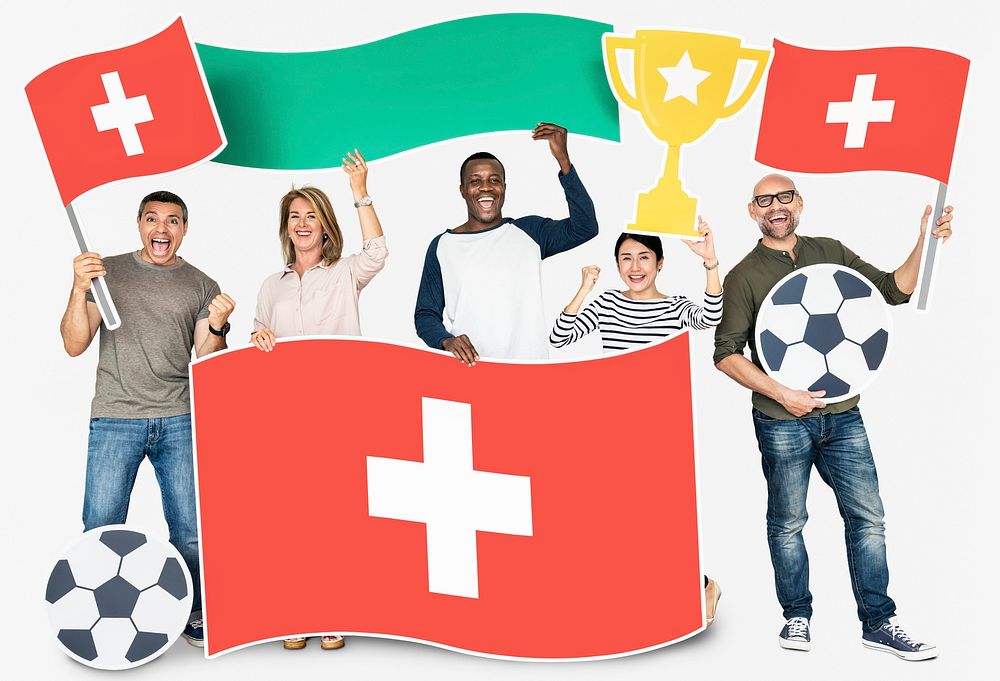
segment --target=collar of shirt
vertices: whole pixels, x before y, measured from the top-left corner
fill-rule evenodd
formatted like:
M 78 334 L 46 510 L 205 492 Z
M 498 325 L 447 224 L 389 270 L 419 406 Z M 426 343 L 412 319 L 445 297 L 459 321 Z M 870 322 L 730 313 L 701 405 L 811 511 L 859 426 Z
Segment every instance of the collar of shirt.
M 317 268 L 324 269 L 328 269 L 332 264 L 325 263 L 325 260 L 321 260 L 318 264 L 311 267 L 306 270 L 306 272 L 310 271 Z M 287 274 L 294 272 L 293 265 L 289 263 L 284 269 L 282 273 L 282 278 Z

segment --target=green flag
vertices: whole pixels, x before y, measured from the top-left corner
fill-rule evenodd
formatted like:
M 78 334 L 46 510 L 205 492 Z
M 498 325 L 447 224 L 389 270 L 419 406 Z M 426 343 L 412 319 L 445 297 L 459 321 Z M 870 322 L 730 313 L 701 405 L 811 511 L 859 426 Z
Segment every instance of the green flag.
M 614 29 L 611 25 L 570 17 L 540 14 L 501 14 L 460 19 L 421 28 L 362 45 L 329 51 L 302 53 L 251 52 L 197 44 L 197 48 L 229 144 L 214 161 L 244 167 L 299 170 L 338 167 L 346 151 L 358 147 L 371 160 L 435 142 L 490 131 L 531 129 L 540 121 L 556 122 L 575 133 L 619 141 L 618 105 L 605 80 L 601 35 Z

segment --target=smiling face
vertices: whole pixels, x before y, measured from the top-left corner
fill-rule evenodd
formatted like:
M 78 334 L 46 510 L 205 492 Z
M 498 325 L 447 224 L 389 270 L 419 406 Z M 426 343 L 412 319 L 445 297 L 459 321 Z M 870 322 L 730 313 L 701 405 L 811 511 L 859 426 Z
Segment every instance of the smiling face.
M 801 195 L 796 193 L 791 203 L 781 204 L 777 199 L 773 200 L 769 206 L 762 208 L 753 200 L 747 205 L 751 218 L 756 222 L 766 239 L 781 240 L 791 237 L 799 223 L 800 216 L 803 208 L 803 203 Z M 758 182 L 753 191 L 753 196 L 774 194 L 795 189 L 794 183 L 787 177 L 780 175 L 768 175 Z
M 478 229 L 485 229 L 499 224 L 502 219 L 501 212 L 505 196 L 505 181 L 503 168 L 498 161 L 490 159 L 481 159 L 469 162 L 466 166 L 460 187 L 460 193 L 467 203 L 468 217 L 468 225 Z
M 179 204 L 154 201 L 148 201 L 143 205 L 137 222 L 143 246 L 140 256 L 144 261 L 158 265 L 171 265 L 177 262 L 176 254 L 187 231 L 187 224 L 183 219 L 183 209 Z
M 617 256 L 617 262 L 620 275 L 628 287 L 632 297 L 657 296 L 655 281 L 659 269 L 662 265 L 662 258 L 658 260 L 655 253 L 647 246 L 633 239 L 625 239 L 621 244 Z
M 307 199 L 299 197 L 291 201 L 286 225 L 289 238 L 297 255 L 297 259 L 301 259 L 301 255 L 313 251 L 322 251 L 324 229 L 315 209 Z

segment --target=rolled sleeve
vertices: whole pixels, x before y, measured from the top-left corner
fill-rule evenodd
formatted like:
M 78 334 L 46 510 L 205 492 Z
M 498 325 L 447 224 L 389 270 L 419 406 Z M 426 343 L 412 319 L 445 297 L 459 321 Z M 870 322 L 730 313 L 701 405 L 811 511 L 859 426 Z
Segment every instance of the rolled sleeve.
M 384 235 L 364 241 L 360 252 L 351 258 L 349 264 L 350 270 L 359 290 L 365 287 L 384 266 L 388 253 Z
M 724 284 L 722 319 L 716 328 L 713 362 L 717 364 L 728 356 L 736 354 L 742 355 L 752 332 L 754 321 L 754 308 L 749 286 L 746 282 L 730 273 L 726 278 Z

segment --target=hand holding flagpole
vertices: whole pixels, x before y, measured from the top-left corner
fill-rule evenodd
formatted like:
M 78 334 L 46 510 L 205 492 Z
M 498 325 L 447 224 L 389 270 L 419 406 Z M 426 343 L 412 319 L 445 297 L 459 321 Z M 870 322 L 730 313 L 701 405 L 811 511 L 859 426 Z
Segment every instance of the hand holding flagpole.
M 100 276 L 91 280 L 91 290 L 105 326 L 108 330 L 117 329 L 121 324 L 121 320 L 107 287 L 104 277 Z M 72 203 L 65 206 L 74 235 L 81 253 L 85 253 L 90 251 L 85 235 L 77 219 Z

